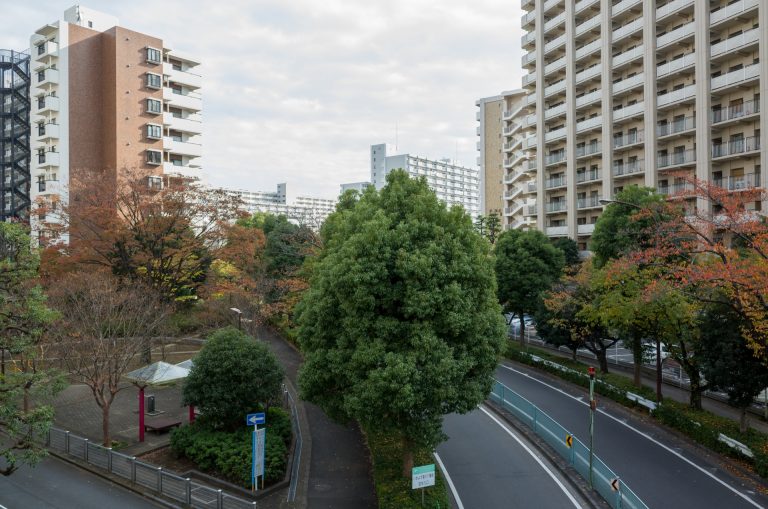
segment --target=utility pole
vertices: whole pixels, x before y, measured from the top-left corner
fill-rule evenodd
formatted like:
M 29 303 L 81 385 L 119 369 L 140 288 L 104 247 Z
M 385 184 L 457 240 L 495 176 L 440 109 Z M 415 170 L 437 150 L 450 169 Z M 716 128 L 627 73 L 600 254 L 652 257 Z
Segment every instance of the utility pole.
M 595 367 L 589 367 L 588 370 L 590 381 L 590 395 L 589 399 L 590 413 L 590 424 L 589 431 L 590 435 L 589 458 L 589 483 L 591 489 L 593 486 L 593 467 L 594 445 L 594 416 L 596 408 L 596 401 L 594 397 L 595 371 Z

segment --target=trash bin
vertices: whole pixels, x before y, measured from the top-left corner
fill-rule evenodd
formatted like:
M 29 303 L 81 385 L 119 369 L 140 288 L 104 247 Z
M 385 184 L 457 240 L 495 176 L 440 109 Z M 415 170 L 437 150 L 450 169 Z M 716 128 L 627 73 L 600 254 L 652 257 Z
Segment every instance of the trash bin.
M 147 398 L 147 413 L 151 414 L 155 413 L 155 396 L 153 395 L 148 395 Z

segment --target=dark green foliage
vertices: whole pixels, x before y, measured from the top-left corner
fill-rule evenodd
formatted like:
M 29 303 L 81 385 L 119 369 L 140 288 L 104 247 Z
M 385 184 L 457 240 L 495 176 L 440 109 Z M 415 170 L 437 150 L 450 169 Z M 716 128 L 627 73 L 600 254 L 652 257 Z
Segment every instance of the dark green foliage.
M 659 211 L 665 197 L 656 193 L 652 188 L 641 187 L 633 185 L 626 188 L 615 197 L 616 202 L 608 205 L 598 219 L 590 243 L 590 249 L 594 253 L 593 260 L 595 267 L 600 268 L 606 264 L 609 260 L 618 258 L 630 252 L 643 247 L 648 242 L 652 225 L 661 219 L 652 211 Z M 652 212 L 639 218 L 640 208 L 647 208 Z
M 186 380 L 183 388 L 184 404 L 192 404 L 201 410 L 201 420 L 210 427 L 216 429 L 232 430 L 242 426 L 246 414 L 265 408 L 279 397 L 283 378 L 283 370 L 275 357 L 265 344 L 257 341 L 238 330 L 230 327 L 218 331 L 209 336 L 208 341 L 195 359 L 194 366 Z
M 496 257 L 496 271 L 498 298 L 505 312 L 513 313 L 521 319 L 521 336 L 525 336 L 523 314 L 533 314 L 540 305 L 542 296 L 560 276 L 564 266 L 564 256 L 562 251 L 554 247 L 548 238 L 538 230 L 523 231 L 515 230 L 508 230 L 499 237 L 494 250 Z
M 250 488 L 251 481 L 252 427 L 245 426 L 244 419 L 240 429 L 233 431 L 217 431 L 207 426 L 203 420 L 174 430 L 171 436 L 171 448 L 177 455 L 186 457 L 195 463 L 201 471 L 216 474 L 233 483 Z M 291 440 L 291 427 L 290 416 L 280 408 L 270 408 L 267 417 L 267 438 L 265 450 L 265 477 L 267 485 L 281 481 L 284 477 L 287 463 L 287 456 Z
M 581 263 L 581 259 L 579 255 L 578 243 L 574 240 L 568 237 L 559 237 L 553 240 L 552 239 L 552 244 L 563 252 L 565 264 L 566 267 L 573 267 L 577 266 Z
M 330 416 L 343 421 L 356 418 L 367 430 L 393 433 L 418 446 L 433 448 L 442 438 L 442 416 L 451 412 L 469 412 L 487 395 L 505 333 L 501 311 L 495 298 L 495 284 L 489 245 L 474 231 L 470 218 L 459 206 L 447 210 L 422 179 L 413 180 L 400 170 L 388 175 L 388 185 L 379 193 L 369 187 L 356 202 L 332 214 L 321 229 L 323 248 L 315 264 L 310 286 L 298 308 L 299 340 L 306 358 L 299 377 L 303 398 L 320 405 Z

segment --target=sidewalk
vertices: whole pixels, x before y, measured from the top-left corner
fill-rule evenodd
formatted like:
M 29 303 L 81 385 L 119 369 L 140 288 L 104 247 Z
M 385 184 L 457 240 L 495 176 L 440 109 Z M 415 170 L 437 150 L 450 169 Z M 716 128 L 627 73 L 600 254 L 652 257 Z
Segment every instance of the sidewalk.
M 363 436 L 356 424 L 344 426 L 331 421 L 318 406 L 297 400 L 297 405 L 304 407 L 312 436 L 308 441 L 305 437 L 309 452 L 303 455 L 302 462 L 306 461 L 309 467 L 306 495 L 307 506 L 311 509 L 355 509 L 376 508 L 378 505 L 373 483 L 370 458 Z M 297 374 L 302 361 L 301 355 L 283 338 L 271 329 L 260 327 L 258 331 L 258 338 L 268 344 L 286 370 L 286 375 L 293 385 L 297 388 Z

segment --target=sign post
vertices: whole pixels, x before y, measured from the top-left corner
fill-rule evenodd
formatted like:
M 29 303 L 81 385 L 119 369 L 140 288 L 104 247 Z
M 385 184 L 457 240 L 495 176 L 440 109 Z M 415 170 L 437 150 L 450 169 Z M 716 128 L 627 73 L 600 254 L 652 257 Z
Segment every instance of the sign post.
M 594 445 L 594 416 L 596 408 L 596 401 L 594 397 L 595 371 L 595 367 L 589 367 L 588 370 L 590 381 L 590 429 L 589 466 L 589 484 L 591 489 L 593 486 L 593 467 Z
M 422 489 L 422 507 L 424 504 L 424 488 L 435 485 L 435 464 L 431 464 L 412 468 L 412 489 Z
M 266 437 L 266 428 L 258 428 L 259 424 L 265 425 L 266 420 L 265 413 L 254 413 L 246 415 L 246 421 L 247 425 L 255 426 L 252 435 L 252 491 L 257 491 L 258 487 L 257 480 L 260 475 L 262 479 L 262 490 L 264 487 L 265 441 Z

